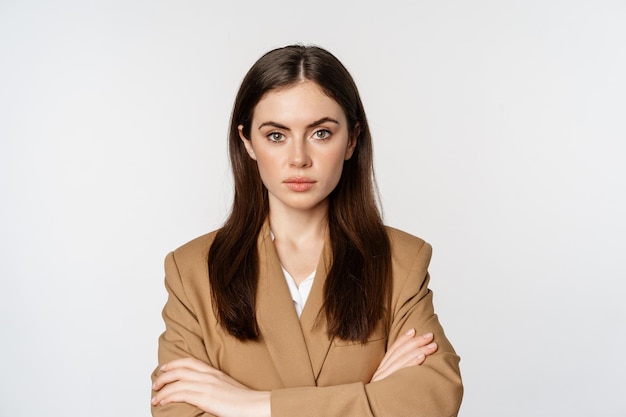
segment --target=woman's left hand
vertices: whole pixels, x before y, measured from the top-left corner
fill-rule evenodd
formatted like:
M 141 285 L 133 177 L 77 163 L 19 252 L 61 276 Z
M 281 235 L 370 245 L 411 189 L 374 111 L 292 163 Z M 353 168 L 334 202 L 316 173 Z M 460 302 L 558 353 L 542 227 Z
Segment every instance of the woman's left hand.
M 402 335 L 394 342 L 385 355 L 370 382 L 375 382 L 385 378 L 399 370 L 407 367 L 420 365 L 425 361 L 426 357 L 436 352 L 437 348 L 437 344 L 433 342 L 433 333 L 428 333 L 420 336 L 416 336 L 414 328 Z
M 186 402 L 218 417 L 271 416 L 270 392 L 251 390 L 228 375 L 195 358 L 184 358 L 171 361 L 161 367 L 162 374 L 155 380 L 152 389 L 158 393 L 152 398 L 152 405 L 158 406 L 176 402 Z

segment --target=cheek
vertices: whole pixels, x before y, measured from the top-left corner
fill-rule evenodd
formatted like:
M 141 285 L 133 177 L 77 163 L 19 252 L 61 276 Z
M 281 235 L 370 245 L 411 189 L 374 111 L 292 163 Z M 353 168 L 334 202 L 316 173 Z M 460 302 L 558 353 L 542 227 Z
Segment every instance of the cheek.
M 338 167 L 343 167 L 343 165 L 346 160 L 348 154 L 347 153 L 346 146 L 342 146 L 340 147 L 339 147 L 333 151 L 332 155 L 328 155 L 328 160 L 332 160 L 334 164 Z
M 259 172 L 261 178 L 264 183 L 278 175 L 279 168 L 279 162 L 277 158 L 269 154 L 262 152 L 256 152 L 256 161 Z
M 332 178 L 335 183 L 337 183 L 341 177 L 343 170 L 344 164 L 345 162 L 343 153 L 337 153 L 332 155 L 328 155 L 325 161 L 327 164 L 326 171 L 331 178 Z

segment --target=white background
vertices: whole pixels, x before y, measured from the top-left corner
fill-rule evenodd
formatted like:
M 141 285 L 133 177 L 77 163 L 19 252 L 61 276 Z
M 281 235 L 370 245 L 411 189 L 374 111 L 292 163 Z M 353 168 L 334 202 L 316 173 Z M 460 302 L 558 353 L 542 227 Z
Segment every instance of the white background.
M 377 171 L 387 223 L 423 237 L 435 247 L 431 270 L 436 307 L 447 333 L 461 356 L 466 391 L 460 416 L 626 416 L 626 331 L 624 239 L 626 232 L 626 3 L 622 1 L 415 1 L 411 2 L 271 1 L 226 2 L 194 1 L 0 1 L 0 416 L 149 416 L 149 375 L 156 362 L 157 338 L 163 328 L 160 312 L 165 299 L 162 262 L 166 252 L 220 225 L 230 205 L 230 175 L 226 157 L 226 134 L 233 97 L 246 70 L 266 50 L 296 42 L 319 44 L 342 59 L 358 83 L 372 127 Z

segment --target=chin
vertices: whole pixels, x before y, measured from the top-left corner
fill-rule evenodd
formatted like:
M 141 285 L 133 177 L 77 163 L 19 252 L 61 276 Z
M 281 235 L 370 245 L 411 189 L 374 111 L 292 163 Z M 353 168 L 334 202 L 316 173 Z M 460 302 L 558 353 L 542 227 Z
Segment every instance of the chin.
M 326 200 L 311 199 L 307 199 L 301 198 L 302 199 L 290 200 L 292 201 L 286 200 L 282 202 L 287 208 L 300 211 L 314 210 L 325 204 Z

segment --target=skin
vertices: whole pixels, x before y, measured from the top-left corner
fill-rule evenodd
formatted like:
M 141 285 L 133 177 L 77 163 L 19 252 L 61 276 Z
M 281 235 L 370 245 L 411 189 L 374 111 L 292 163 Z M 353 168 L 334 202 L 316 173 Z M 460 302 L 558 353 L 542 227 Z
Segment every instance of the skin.
M 343 109 L 314 83 L 306 81 L 287 88 L 270 91 L 258 103 L 253 113 L 250 139 L 243 136 L 243 126 L 239 126 L 240 137 L 250 157 L 257 162 L 262 181 L 268 190 L 270 212 L 269 216 L 270 226 L 275 237 L 274 244 L 282 264 L 298 284 L 315 270 L 324 242 L 327 224 L 328 197 L 340 179 L 344 161 L 350 159 L 357 144 L 358 126 L 349 127 Z M 162 374 L 157 378 L 152 388 L 156 393 L 152 400 L 154 406 L 178 402 L 186 402 L 218 417 L 254 417 L 271 416 L 270 392 L 251 390 L 228 375 L 194 358 L 184 358 L 169 362 L 161 367 Z M 382 360 L 371 381 L 376 382 L 405 367 L 421 365 L 427 357 L 438 349 L 432 334 L 416 335 L 415 330 L 410 329 L 393 343 Z
M 434 353 L 437 349 L 436 343 L 432 342 L 433 338 L 433 333 L 427 333 L 420 336 L 416 336 L 415 329 L 411 329 L 399 337 L 389 349 L 372 377 L 371 382 L 380 381 L 398 370 L 410 366 L 422 365 L 427 355 Z
M 253 115 L 249 139 L 243 135 L 243 126 L 239 126 L 240 137 L 250 157 L 257 162 L 261 178 L 268 191 L 270 225 L 275 238 L 274 244 L 282 264 L 298 284 L 315 270 L 323 246 L 327 222 L 328 196 L 335 188 L 341 177 L 344 161 L 352 157 L 356 144 L 356 130 L 349 127 L 343 110 L 338 103 L 323 93 L 315 83 L 303 82 L 292 87 L 273 91 L 265 95 L 256 106 Z M 289 182 L 294 180 L 308 181 L 306 191 L 294 191 Z

